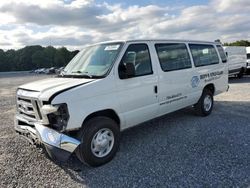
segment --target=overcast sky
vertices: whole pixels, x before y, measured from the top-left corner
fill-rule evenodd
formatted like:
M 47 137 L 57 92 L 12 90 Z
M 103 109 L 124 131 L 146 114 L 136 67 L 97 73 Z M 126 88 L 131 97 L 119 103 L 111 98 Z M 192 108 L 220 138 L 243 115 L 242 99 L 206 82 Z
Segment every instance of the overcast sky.
M 128 0 L 124 2 L 116 0 L 56 0 L 5 0 L 0 2 L 0 48 L 5 50 L 12 48 L 17 49 L 29 45 L 41 45 L 45 46 L 52 45 L 58 47 L 65 46 L 71 49 L 81 49 L 84 45 L 101 41 L 123 39 L 154 38 L 211 40 L 220 39 L 224 42 L 229 42 L 241 39 L 250 40 L 250 0 L 192 0 L 188 1 L 172 0 Z

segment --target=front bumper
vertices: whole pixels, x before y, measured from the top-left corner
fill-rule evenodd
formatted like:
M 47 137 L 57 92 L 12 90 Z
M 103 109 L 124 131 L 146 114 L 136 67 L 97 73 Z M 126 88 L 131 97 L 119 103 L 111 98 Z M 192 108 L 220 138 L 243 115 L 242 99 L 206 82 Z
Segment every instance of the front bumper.
M 15 128 L 16 132 L 17 132 L 26 138 L 30 143 L 44 147 L 51 158 L 56 159 L 62 161 L 66 161 L 72 153 L 73 153 L 80 143 L 80 141 L 65 134 L 56 131 L 39 123 L 34 123 L 34 125 L 27 124 L 23 118 L 17 115 L 15 119 Z

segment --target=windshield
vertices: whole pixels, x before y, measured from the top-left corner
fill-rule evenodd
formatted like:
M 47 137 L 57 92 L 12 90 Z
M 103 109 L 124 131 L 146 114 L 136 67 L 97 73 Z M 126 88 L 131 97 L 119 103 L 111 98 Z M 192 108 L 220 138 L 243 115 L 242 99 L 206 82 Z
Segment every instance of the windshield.
M 247 59 L 250 59 L 250 53 L 247 54 Z
M 87 77 L 104 77 L 108 72 L 112 66 L 121 49 L 122 45 L 122 43 L 106 43 L 104 44 L 100 44 L 92 46 L 86 47 L 75 56 L 64 69 L 61 75 L 64 76 Z

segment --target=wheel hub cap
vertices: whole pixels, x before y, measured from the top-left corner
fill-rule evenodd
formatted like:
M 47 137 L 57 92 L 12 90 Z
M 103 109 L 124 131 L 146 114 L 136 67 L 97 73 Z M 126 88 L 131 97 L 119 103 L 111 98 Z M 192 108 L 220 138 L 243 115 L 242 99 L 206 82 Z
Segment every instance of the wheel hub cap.
M 211 109 L 212 104 L 212 100 L 211 96 L 207 95 L 204 99 L 204 108 L 207 112 L 208 111 Z
M 93 154 L 97 157 L 104 157 L 109 154 L 113 147 L 114 143 L 114 137 L 113 133 L 110 129 L 106 128 L 102 128 L 104 129 L 101 129 L 96 133 L 92 139 L 91 146 L 91 150 Z

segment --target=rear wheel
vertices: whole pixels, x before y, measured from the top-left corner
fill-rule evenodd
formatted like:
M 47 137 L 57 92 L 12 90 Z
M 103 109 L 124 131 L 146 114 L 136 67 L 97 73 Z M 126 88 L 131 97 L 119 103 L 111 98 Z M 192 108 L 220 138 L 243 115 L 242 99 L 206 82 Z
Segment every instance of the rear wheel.
M 213 96 L 212 92 L 208 89 L 204 89 L 204 90 L 201 97 L 200 98 L 197 104 L 194 105 L 195 110 L 198 115 L 202 116 L 206 116 L 210 114 L 212 112 L 214 100 L 213 101 Z
M 113 159 L 117 151 L 119 146 L 120 134 L 120 130 L 116 122 L 108 117 L 104 117 L 100 116 L 101 117 L 95 117 L 86 122 L 84 126 L 83 124 L 83 128 L 79 133 L 79 138 L 81 139 L 81 143 L 78 147 L 76 153 L 77 156 L 81 161 L 86 163 L 91 166 L 99 166 L 108 162 Z
M 241 70 L 237 75 L 237 76 L 240 80 L 243 76 L 244 72 L 244 68 L 241 69 Z

